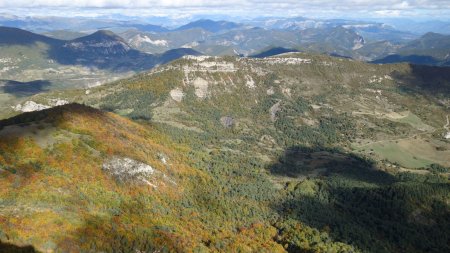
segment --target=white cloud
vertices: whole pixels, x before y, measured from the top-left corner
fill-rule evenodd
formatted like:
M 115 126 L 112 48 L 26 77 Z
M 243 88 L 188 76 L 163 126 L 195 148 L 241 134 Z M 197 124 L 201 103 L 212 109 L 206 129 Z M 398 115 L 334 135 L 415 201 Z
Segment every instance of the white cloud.
M 402 9 L 411 8 L 450 8 L 450 1 L 446 0 L 376 0 L 312 0 L 308 1 L 290 0 L 230 0 L 226 1 L 220 0 L 0 0 L 0 7 L 17 7 L 21 8 L 30 7 L 80 7 L 123 8 L 171 7 L 237 7 L 248 7 L 257 8 L 261 7 L 290 8 L 300 8 L 307 7 L 345 9 L 374 9 L 385 8 L 383 9 L 396 8 Z
M 437 14 L 444 15 L 450 13 L 450 0 L 311 0 L 307 1 L 297 0 L 230 0 L 226 1 L 222 0 L 0 0 L 0 8 L 3 10 L 18 8 L 22 9 L 26 8 L 30 9 L 43 8 L 78 8 L 81 12 L 89 12 L 88 9 L 107 9 L 128 10 L 128 12 L 143 13 L 153 12 L 154 15 L 165 13 L 194 14 L 203 13 L 221 14 L 254 15 L 269 15 L 273 16 L 280 15 L 300 15 L 311 14 L 316 16 L 320 15 L 324 16 L 329 14 L 334 16 L 345 15 L 372 15 L 391 16 L 414 15 L 419 13 L 422 15 L 432 15 Z

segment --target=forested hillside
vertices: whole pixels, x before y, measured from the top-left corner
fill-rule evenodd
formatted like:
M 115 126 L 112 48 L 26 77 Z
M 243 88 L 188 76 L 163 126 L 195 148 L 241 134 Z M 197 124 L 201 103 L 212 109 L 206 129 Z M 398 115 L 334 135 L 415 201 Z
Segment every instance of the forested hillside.
M 417 66 L 407 64 L 377 65 L 321 55 L 298 53 L 289 53 L 278 56 L 258 59 L 251 58 L 192 56 L 186 57 L 137 76 L 94 88 L 42 94 L 31 97 L 32 102 L 47 106 L 51 98 L 86 104 L 71 104 L 20 115 L 0 122 L 0 184 L 0 238 L 3 247 L 22 247 L 29 245 L 42 252 L 114 252 L 444 252 L 449 251 L 450 204 L 450 143 L 447 138 L 448 128 L 450 81 L 447 68 Z

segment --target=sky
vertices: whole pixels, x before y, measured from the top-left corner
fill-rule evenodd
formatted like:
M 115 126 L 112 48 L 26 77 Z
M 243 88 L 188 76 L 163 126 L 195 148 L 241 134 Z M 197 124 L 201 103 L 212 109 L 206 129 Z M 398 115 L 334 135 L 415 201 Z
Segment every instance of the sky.
M 95 16 L 119 14 L 131 16 L 189 16 L 206 14 L 211 15 L 224 15 L 244 17 L 271 16 L 302 16 L 320 18 L 400 18 L 435 19 L 450 20 L 450 0 L 328 0 L 311 0 L 307 1 L 295 0 L 0 0 L 0 12 L 18 15 L 89 16 Z

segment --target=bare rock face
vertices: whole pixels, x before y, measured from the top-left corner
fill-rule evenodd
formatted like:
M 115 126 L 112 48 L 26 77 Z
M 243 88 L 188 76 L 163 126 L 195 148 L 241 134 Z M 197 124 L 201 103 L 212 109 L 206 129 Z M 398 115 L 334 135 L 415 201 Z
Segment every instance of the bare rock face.
M 450 139 L 450 132 L 447 132 L 444 136 L 445 139 Z
M 27 101 L 22 104 L 18 104 L 18 105 L 12 107 L 15 111 L 28 112 L 38 111 L 50 108 L 55 106 L 59 106 L 64 105 L 69 103 L 68 101 L 60 99 L 56 98 L 58 99 L 51 99 L 48 101 L 48 105 L 40 104 L 33 101 Z
M 195 95 L 200 98 L 204 98 L 207 96 L 208 92 L 208 81 L 205 80 L 205 79 L 198 77 L 193 81 L 193 84 L 195 88 Z
M 27 101 L 22 104 L 18 104 L 18 105 L 11 107 L 16 111 L 27 112 L 38 111 L 50 108 L 50 106 L 39 104 L 33 101 Z
M 124 157 L 113 157 L 103 162 L 103 170 L 112 176 L 116 181 L 123 183 L 133 183 L 147 185 L 152 187 L 156 189 L 158 186 L 170 184 L 170 185 L 175 186 L 177 185 L 174 180 L 162 172 L 145 163 L 134 160 L 130 158 Z M 161 156 L 162 163 L 167 164 L 167 159 L 165 156 Z
M 228 128 L 232 127 L 234 124 L 234 119 L 232 117 L 228 116 L 223 116 L 225 117 L 221 117 L 220 120 L 221 124 L 225 127 Z
M 143 45 L 144 44 L 151 44 L 157 46 L 162 46 L 166 47 L 169 46 L 169 42 L 165 40 L 156 40 L 158 39 L 152 40 L 149 36 L 145 35 L 137 34 L 137 35 L 131 38 L 128 42 L 132 45 L 136 47 L 139 47 Z
M 269 109 L 271 121 L 274 122 L 275 122 L 277 118 L 276 114 L 281 110 L 280 105 L 281 101 L 280 101 L 275 104 Z
M 170 95 L 172 99 L 178 102 L 181 102 L 183 100 L 184 94 L 182 90 L 178 88 L 177 88 L 175 89 L 174 89 L 170 91 Z
M 114 157 L 104 162 L 102 167 L 104 171 L 111 175 L 113 177 L 119 182 L 124 183 L 135 183 L 148 185 L 156 189 L 160 185 L 168 182 L 175 185 L 175 182 L 168 177 L 163 173 L 146 164 L 129 158 Z
M 141 162 L 136 161 L 129 158 L 121 158 L 115 157 L 103 163 L 103 169 L 113 176 L 113 177 L 119 181 L 141 181 L 146 182 L 147 178 L 152 176 L 156 171 L 150 166 Z

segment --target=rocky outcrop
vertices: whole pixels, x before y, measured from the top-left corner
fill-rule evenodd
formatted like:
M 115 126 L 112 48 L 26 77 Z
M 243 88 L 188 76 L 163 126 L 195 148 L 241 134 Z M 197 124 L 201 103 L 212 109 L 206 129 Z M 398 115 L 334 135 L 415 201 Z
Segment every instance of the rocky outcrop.
M 184 95 L 183 91 L 179 88 L 175 88 L 177 89 L 174 89 L 170 91 L 170 95 L 172 99 L 178 102 L 181 102 L 184 96 Z
M 270 116 L 272 122 L 275 122 L 277 118 L 276 116 L 277 112 L 281 110 L 280 105 L 281 101 L 278 101 L 277 103 L 272 106 L 269 110 Z
M 50 108 L 50 106 L 39 104 L 33 101 L 27 101 L 22 104 L 18 104 L 18 105 L 11 107 L 16 111 L 27 112 L 38 111 Z
M 27 101 L 22 104 L 18 104 L 18 105 L 12 107 L 15 111 L 26 112 L 38 111 L 50 108 L 52 107 L 64 105 L 69 103 L 68 101 L 60 99 L 51 99 L 48 101 L 48 105 L 40 104 L 33 101 Z
M 151 166 L 142 162 L 137 161 L 129 158 L 123 157 L 114 157 L 104 162 L 102 169 L 113 177 L 116 181 L 123 183 L 134 183 L 148 185 L 156 189 L 161 183 L 168 182 L 174 184 L 176 183 L 163 173 L 155 169 Z
M 233 126 L 234 124 L 234 119 L 232 117 L 228 116 L 223 116 L 225 117 L 221 117 L 220 120 L 221 124 L 226 128 L 229 128 Z

